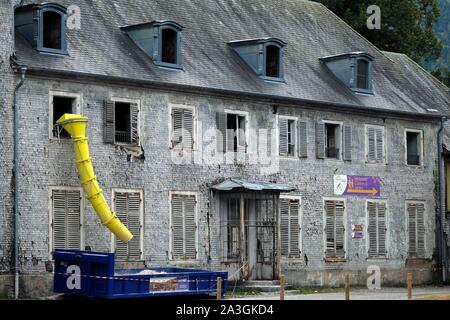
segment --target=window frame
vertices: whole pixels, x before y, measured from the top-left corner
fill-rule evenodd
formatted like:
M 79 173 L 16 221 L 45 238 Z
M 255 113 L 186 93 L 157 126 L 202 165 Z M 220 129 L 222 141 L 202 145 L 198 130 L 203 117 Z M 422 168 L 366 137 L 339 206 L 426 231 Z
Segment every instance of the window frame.
M 424 131 L 419 129 L 413 129 L 405 128 L 404 131 L 404 152 L 405 162 L 406 166 L 420 168 L 424 166 Z M 409 132 L 414 133 L 418 133 L 419 135 L 420 148 L 419 149 L 419 164 L 417 165 L 412 164 L 408 164 L 408 154 L 407 133 Z
M 344 134 L 343 130 L 344 126 L 344 122 L 342 121 L 323 120 L 322 123 L 323 123 L 325 127 L 324 128 L 325 157 L 326 160 L 339 161 L 344 161 L 343 158 L 343 134 Z M 338 158 L 332 157 L 328 157 L 327 154 L 327 143 L 328 139 L 327 135 L 326 126 L 327 124 L 334 125 L 338 125 L 339 127 L 338 132 L 339 130 L 339 149 Z
M 278 157 L 285 159 L 294 159 L 298 158 L 299 150 L 298 132 L 299 128 L 298 129 L 299 120 L 296 116 L 277 115 L 276 123 L 277 133 L 277 153 Z M 279 119 L 284 119 L 290 121 L 294 121 L 294 151 L 293 155 L 281 155 L 280 152 L 280 123 Z M 289 148 L 289 143 L 288 146 Z
M 283 61 L 284 53 L 284 45 L 274 41 L 271 41 L 264 43 L 263 50 L 263 57 L 264 55 L 263 61 L 261 78 L 269 82 L 285 82 L 284 75 Z M 278 73 L 278 77 L 274 77 L 270 76 L 267 75 L 267 59 L 268 61 L 267 49 L 269 46 L 273 46 L 278 48 Z
M 293 256 L 290 251 L 287 256 L 281 254 L 281 249 L 280 252 L 280 257 L 283 257 L 284 259 L 295 260 L 302 260 L 303 247 L 303 229 L 302 225 L 303 221 L 302 222 L 303 214 L 303 207 L 302 198 L 301 196 L 289 195 L 280 195 L 280 202 L 282 198 L 283 199 L 297 201 L 299 201 L 299 214 L 298 218 L 299 236 L 299 241 L 298 245 L 299 249 L 299 255 Z M 279 228 L 278 232 L 281 236 L 281 211 L 279 220 L 280 222 L 278 228 Z M 281 241 L 280 243 L 280 249 L 281 247 Z
M 250 148 L 249 144 L 250 134 L 250 123 L 249 112 L 240 110 L 226 109 L 224 109 L 224 113 L 228 116 L 228 115 L 232 115 L 243 116 L 245 119 L 245 134 L 244 132 L 245 138 L 245 153 L 243 154 L 250 154 L 249 150 Z M 229 151 L 225 145 L 226 149 L 226 150 L 225 154 L 232 153 L 232 154 L 236 153 L 237 154 L 241 152 L 237 151 Z M 237 139 L 239 139 L 239 135 Z M 227 143 L 228 145 L 228 141 L 227 139 Z
M 68 55 L 67 46 L 67 37 L 66 33 L 67 29 L 66 27 L 67 13 L 67 9 L 60 5 L 52 3 L 40 5 L 38 16 L 39 14 L 38 33 L 36 45 L 36 50 L 42 53 L 54 54 L 59 55 Z M 47 12 L 52 12 L 60 15 L 61 19 L 61 28 L 60 32 L 61 36 L 61 49 L 56 49 L 52 48 L 44 47 L 44 14 Z
M 409 199 L 405 201 L 404 211 L 405 212 L 405 216 L 406 244 L 406 259 L 426 259 L 427 255 L 427 236 L 426 238 L 427 230 L 427 226 L 426 222 L 427 214 L 427 205 L 425 200 L 417 200 Z M 417 256 L 410 256 L 409 226 L 408 204 L 423 204 L 424 210 L 423 215 L 424 215 L 423 219 L 424 223 L 424 233 L 423 238 L 424 254 L 422 257 L 415 255 Z
M 144 261 L 144 237 L 145 231 L 144 233 L 145 226 L 144 219 L 145 215 L 144 213 L 145 209 L 145 205 L 144 190 L 142 189 L 131 189 L 115 188 L 111 188 L 111 210 L 115 213 L 115 193 L 139 193 L 142 200 L 140 210 L 140 216 L 139 218 L 141 223 L 140 238 L 140 248 L 141 254 L 139 260 L 118 260 L 116 257 L 116 261 L 123 262 L 137 262 Z M 115 242 L 116 238 L 112 232 L 110 237 L 111 241 L 110 250 L 111 253 L 115 253 Z
M 386 139 L 387 139 L 385 126 L 380 125 L 366 124 L 365 125 L 365 157 L 366 163 L 371 164 L 387 164 L 387 146 Z M 382 129 L 382 137 L 383 139 L 382 144 L 383 154 L 383 158 L 381 161 L 377 160 L 370 160 L 369 157 L 369 141 L 368 132 L 369 128 L 372 128 L 376 130 L 378 129 Z M 375 151 L 376 149 L 376 142 L 375 140 Z
M 49 140 L 54 141 L 58 140 L 58 137 L 53 136 L 53 126 L 54 128 L 53 119 L 54 115 L 53 106 L 54 108 L 53 99 L 55 97 L 71 98 L 75 99 L 75 112 L 72 113 L 83 115 L 83 97 L 82 93 L 78 93 L 62 91 L 58 91 L 50 90 L 48 95 L 49 99 L 49 136 Z M 60 141 L 69 141 L 72 139 L 60 139 Z
M 388 201 L 387 199 L 366 199 L 365 204 L 366 217 L 365 215 L 366 222 L 364 228 L 364 230 L 366 237 L 365 241 L 366 245 L 367 256 L 367 260 L 388 260 L 390 252 L 389 247 L 389 225 L 390 227 L 389 220 L 390 214 L 389 210 Z M 368 232 L 369 222 L 369 215 L 368 204 L 371 203 L 376 203 L 374 204 L 382 203 L 386 206 L 385 215 L 385 230 L 386 228 L 385 237 L 385 249 L 386 253 L 384 257 L 383 256 L 371 257 L 369 255 L 370 245 L 370 241 Z M 378 215 L 377 220 L 378 222 Z
M 165 21 L 157 26 L 158 30 L 157 32 L 158 38 L 157 51 L 154 50 L 154 56 L 156 56 L 156 59 L 154 59 L 154 63 L 160 67 L 169 69 L 174 70 L 183 70 L 182 57 L 182 33 L 183 27 L 175 22 L 169 21 Z M 177 37 L 176 42 L 176 63 L 170 63 L 162 61 L 162 44 L 163 32 L 165 29 L 169 29 L 175 32 Z
M 193 105 L 170 103 L 169 106 L 169 127 L 168 125 L 169 131 L 169 138 L 168 145 L 169 149 L 174 150 L 180 150 L 173 145 L 173 128 L 172 124 L 173 120 L 172 117 L 173 109 L 180 109 L 192 111 L 193 117 L 193 131 L 192 135 L 193 143 L 192 149 L 181 147 L 182 151 L 198 151 L 198 144 L 197 140 L 198 134 L 197 130 L 198 126 L 197 124 L 198 120 L 197 115 L 197 107 Z
M 76 191 L 80 192 L 80 249 L 83 250 L 85 246 L 85 221 L 84 217 L 85 209 L 85 200 L 86 200 L 83 188 L 81 187 L 59 186 L 50 186 L 48 189 L 48 214 L 49 212 L 48 219 L 48 244 L 49 260 L 53 262 L 53 252 L 54 248 L 53 239 L 53 222 L 54 218 L 53 207 L 53 198 L 52 200 L 53 191 Z
M 323 234 L 323 258 L 325 262 L 344 262 L 348 261 L 348 237 L 347 202 L 347 198 L 331 197 L 322 197 L 322 204 L 323 226 L 322 230 Z M 327 236 L 325 231 L 326 225 L 326 210 L 325 205 L 326 201 L 343 202 L 344 206 L 344 212 L 343 216 L 344 226 L 344 258 L 330 258 L 326 256 L 327 244 Z
M 373 87 L 372 83 L 373 71 L 373 60 L 364 55 L 361 55 L 354 58 L 353 71 L 353 79 L 351 87 L 352 91 L 353 91 L 358 94 L 364 94 L 373 95 Z M 367 76 L 367 82 L 368 86 L 366 90 L 366 88 L 359 88 L 357 83 L 358 75 L 358 63 L 361 59 L 368 63 L 367 64 L 368 69 Z
M 198 262 L 199 258 L 199 216 L 198 218 L 199 203 L 198 201 L 199 197 L 198 192 L 192 191 L 180 191 L 170 190 L 169 193 L 169 252 L 169 261 L 173 262 L 182 263 L 191 263 Z M 196 229 L 195 236 L 195 246 L 196 254 L 195 259 L 179 259 L 173 257 L 173 244 L 172 237 L 173 239 L 172 224 L 172 195 L 194 196 L 195 202 L 195 208 L 194 217 Z M 182 240 L 185 241 L 185 239 Z
M 141 115 L 142 111 L 141 104 L 141 100 L 139 99 L 127 98 L 116 97 L 112 97 L 109 99 L 114 105 L 114 141 L 113 145 L 121 146 L 126 147 L 140 147 L 141 145 Z M 131 143 L 127 143 L 117 142 L 115 137 L 116 127 L 115 119 L 116 109 L 116 103 L 123 103 L 130 104 L 130 112 L 131 114 L 131 106 L 132 104 L 136 104 L 138 109 L 137 130 L 138 139 L 138 143 L 137 144 Z M 130 125 L 130 130 L 132 130 L 132 123 Z M 132 118 L 130 114 L 130 120 L 131 122 Z M 131 136 L 132 132 L 130 132 Z

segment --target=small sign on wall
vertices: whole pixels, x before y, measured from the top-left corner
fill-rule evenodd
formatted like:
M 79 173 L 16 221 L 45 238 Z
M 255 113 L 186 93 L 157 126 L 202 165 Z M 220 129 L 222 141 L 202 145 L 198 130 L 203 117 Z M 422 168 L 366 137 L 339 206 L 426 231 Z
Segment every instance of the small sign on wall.
M 364 226 L 361 224 L 353 224 L 352 227 L 352 238 L 357 239 L 362 239 L 364 237 L 363 230 L 364 230 Z

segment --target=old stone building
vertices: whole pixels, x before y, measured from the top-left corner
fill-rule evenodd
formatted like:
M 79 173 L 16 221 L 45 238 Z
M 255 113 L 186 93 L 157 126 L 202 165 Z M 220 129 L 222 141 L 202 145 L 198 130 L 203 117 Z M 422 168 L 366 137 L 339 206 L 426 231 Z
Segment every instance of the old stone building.
M 272 280 L 285 273 L 288 284 L 296 286 L 341 285 L 344 271 L 350 272 L 353 283 L 366 284 L 368 266 L 379 266 L 383 285 L 403 283 L 407 270 L 414 270 L 416 283 L 428 283 L 443 270 L 448 228 L 441 206 L 440 143 L 442 119 L 449 111 L 449 90 L 406 56 L 378 50 L 322 5 L 311 1 L 152 0 L 148 1 L 56 1 L 52 3 L 0 0 L 0 293 L 13 294 L 14 274 L 18 275 L 21 296 L 40 296 L 51 293 L 54 248 L 89 249 L 95 251 L 114 251 L 120 266 L 155 266 L 176 265 L 228 271 L 231 279 Z M 127 245 L 117 242 L 100 222 L 81 188 L 69 135 L 54 124 L 65 113 L 80 113 L 90 118 L 87 131 L 95 171 L 109 204 L 135 236 Z M 14 170 L 14 140 L 17 160 Z

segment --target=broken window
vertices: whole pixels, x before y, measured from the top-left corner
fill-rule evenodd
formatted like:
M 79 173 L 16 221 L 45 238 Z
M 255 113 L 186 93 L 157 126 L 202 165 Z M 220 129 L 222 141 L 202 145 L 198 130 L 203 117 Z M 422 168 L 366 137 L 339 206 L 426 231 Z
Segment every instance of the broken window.
M 326 157 L 329 158 L 333 158 L 340 159 L 340 147 L 341 143 L 340 130 L 340 126 L 341 125 L 337 124 L 326 123 L 325 126 Z
M 51 221 L 52 237 L 52 249 L 74 249 L 78 250 L 81 249 L 81 193 L 79 190 L 75 190 L 53 189 L 51 193 L 52 223 Z
M 325 229 L 324 231 L 326 236 L 325 251 L 325 258 L 332 258 L 345 259 L 345 235 L 344 206 L 344 201 L 327 200 L 325 203 Z
M 410 165 L 421 165 L 422 144 L 421 139 L 421 133 L 416 131 L 406 131 L 406 150 L 407 164 Z
M 132 233 L 133 237 L 128 243 L 124 243 L 116 238 L 114 246 L 116 259 L 124 261 L 132 261 L 141 260 L 142 256 L 142 248 L 141 244 L 142 230 L 143 204 L 142 191 L 134 191 L 118 192 L 114 191 L 113 196 L 114 209 L 117 216 L 120 220 L 128 229 Z
M 104 142 L 107 143 L 124 145 L 137 146 L 139 145 L 139 104 L 134 102 L 108 101 L 104 101 Z
M 225 113 L 217 113 L 217 128 L 220 133 L 217 137 L 218 147 L 219 152 L 235 152 L 244 153 L 247 151 L 246 128 L 246 116 L 241 114 Z
M 300 207 L 300 200 L 296 199 L 280 198 L 280 231 L 281 253 L 284 256 L 292 257 L 296 257 L 300 256 Z
M 357 62 L 357 88 L 367 90 L 369 89 L 369 63 L 367 60 L 363 59 L 358 59 Z
M 197 237 L 196 208 L 197 203 L 195 195 L 189 194 L 180 194 L 174 193 L 171 197 L 171 255 L 172 259 L 183 260 L 196 259 L 197 255 L 196 239 Z
M 272 45 L 268 45 L 266 48 L 266 76 L 268 77 L 279 78 L 280 76 L 280 49 L 278 46 Z
M 411 257 L 424 258 L 425 254 L 425 224 L 424 220 L 425 216 L 425 208 L 424 203 L 418 202 L 407 202 L 408 228 L 408 234 L 409 246 L 408 255 Z
M 65 113 L 74 114 L 72 113 L 77 113 L 76 108 L 77 103 L 76 98 L 72 97 L 55 96 L 51 96 L 52 101 L 53 125 L 53 137 L 65 138 L 66 139 L 71 138 L 69 133 L 64 129 L 62 127 L 56 126 L 56 121 L 60 119 Z
M 194 113 L 192 109 L 182 108 L 178 107 L 174 107 L 172 110 L 172 129 L 171 146 L 174 148 L 193 149 L 194 143 Z
M 296 148 L 296 121 L 292 119 L 280 118 L 279 121 L 279 154 L 282 156 L 295 156 Z
M 386 257 L 386 219 L 386 203 L 382 202 L 367 202 L 368 225 L 367 230 L 369 241 L 369 245 L 368 256 L 371 258 L 382 258 Z
M 161 40 L 161 61 L 165 63 L 173 64 L 177 64 L 178 36 L 178 32 L 170 28 L 166 28 L 162 30 L 161 35 L 162 39 Z

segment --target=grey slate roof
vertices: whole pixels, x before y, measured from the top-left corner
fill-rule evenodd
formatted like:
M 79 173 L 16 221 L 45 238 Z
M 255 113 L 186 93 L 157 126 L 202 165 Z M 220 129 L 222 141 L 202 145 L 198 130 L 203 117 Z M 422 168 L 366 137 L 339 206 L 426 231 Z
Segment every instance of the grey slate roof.
M 321 4 L 302 0 L 183 0 L 81 0 L 75 2 L 81 7 L 82 29 L 68 31 L 68 45 L 69 57 L 58 57 L 37 53 L 20 35 L 15 36 L 18 62 L 36 68 L 76 72 L 174 84 L 294 98 L 381 109 L 428 114 L 427 108 L 433 108 L 449 114 L 449 93 L 447 88 L 433 80 L 421 70 L 403 65 L 404 59 L 395 55 L 382 53 Z M 182 48 L 184 71 L 167 70 L 154 65 L 151 59 L 134 44 L 120 27 L 149 22 L 157 20 L 172 20 L 184 26 Z M 276 37 L 287 43 L 284 62 L 286 83 L 268 83 L 258 77 L 227 45 L 230 40 Z M 318 58 L 361 50 L 374 56 L 374 96 L 357 95 L 342 84 L 321 64 Z M 55 0 L 66 6 L 73 4 L 73 0 Z

